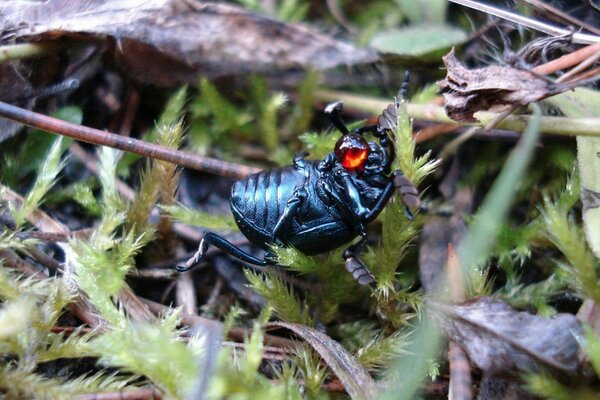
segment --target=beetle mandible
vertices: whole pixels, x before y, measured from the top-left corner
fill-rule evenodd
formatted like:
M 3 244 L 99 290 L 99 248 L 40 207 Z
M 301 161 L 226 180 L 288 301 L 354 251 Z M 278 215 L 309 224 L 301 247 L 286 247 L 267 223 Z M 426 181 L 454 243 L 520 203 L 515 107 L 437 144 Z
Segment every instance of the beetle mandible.
M 359 241 L 347 247 L 343 253 L 346 268 L 361 285 L 374 284 L 374 277 L 358 256 L 366 243 L 366 225 L 377 217 L 387 204 L 395 189 L 399 189 L 404 203 L 407 217 L 411 217 L 409 208 L 419 208 L 418 190 L 400 170 L 390 171 L 395 154 L 389 132 L 396 128 L 398 104 L 406 91 L 406 82 L 395 99 L 395 103 L 388 106 L 379 117 L 376 125 L 366 126 L 349 131 L 341 119 L 342 101 L 326 105 L 325 113 L 333 124 L 342 134 L 333 151 L 322 160 L 306 160 L 307 152 L 297 153 L 293 160 L 293 165 L 259 172 L 234 183 L 231 193 L 230 204 L 235 221 L 241 231 L 251 242 L 268 251 L 263 259 L 251 255 L 215 233 L 206 232 L 195 255 L 183 265 L 177 265 L 178 272 L 185 272 L 202 260 L 209 245 L 213 245 L 240 260 L 255 265 L 263 266 L 274 263 L 268 248 L 273 245 L 282 246 L 292 246 L 304 253 L 310 255 L 332 250 L 360 236 Z M 367 141 L 363 136 L 367 133 L 372 134 L 379 142 Z

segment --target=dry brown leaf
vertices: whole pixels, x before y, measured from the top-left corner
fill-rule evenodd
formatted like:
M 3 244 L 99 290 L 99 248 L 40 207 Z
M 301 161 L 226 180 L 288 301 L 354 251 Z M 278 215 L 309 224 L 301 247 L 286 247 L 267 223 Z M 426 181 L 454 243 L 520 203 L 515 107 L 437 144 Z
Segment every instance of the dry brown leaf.
M 556 84 L 548 79 L 529 71 L 508 66 L 500 66 L 496 65 L 475 69 L 467 69 L 456 57 L 453 50 L 443 57 L 447 72 L 446 78 L 438 83 L 442 90 L 445 102 L 445 109 L 448 116 L 453 119 L 460 122 L 475 122 L 474 113 L 478 111 L 487 110 L 495 106 L 523 106 L 569 89 L 571 85 Z
M 508 376 L 520 371 L 535 372 L 545 368 L 562 376 L 566 375 L 572 376 L 579 372 L 580 364 L 577 355 L 579 348 L 577 337 L 582 335 L 582 329 L 575 316 L 568 314 L 559 314 L 552 318 L 517 311 L 502 301 L 486 297 L 481 297 L 457 306 L 429 302 L 436 318 L 450 339 L 458 343 L 467 353 L 472 361 L 487 374 L 494 376 Z
M 108 37 L 114 44 L 114 56 L 129 75 L 146 84 L 170 85 L 182 82 L 196 82 L 198 73 L 214 78 L 221 75 L 286 71 L 296 69 L 325 69 L 338 66 L 373 62 L 378 57 L 374 51 L 358 48 L 301 25 L 286 23 L 254 14 L 234 5 L 190 0 L 51 0 L 43 2 L 27 2 L 15 0 L 5 0 L 0 5 L 0 31 L 10 32 L 11 40 L 18 39 L 33 41 L 52 40 L 63 37 L 75 40 L 96 40 Z
M 337 342 L 325 334 L 301 324 L 281 322 L 271 322 L 266 327 L 280 327 L 290 330 L 310 344 L 314 349 L 323 359 L 343 384 L 347 392 L 352 399 L 362 399 L 366 400 L 375 398 L 376 390 L 375 382 L 371 377 L 363 366 L 359 364 L 353 356 Z

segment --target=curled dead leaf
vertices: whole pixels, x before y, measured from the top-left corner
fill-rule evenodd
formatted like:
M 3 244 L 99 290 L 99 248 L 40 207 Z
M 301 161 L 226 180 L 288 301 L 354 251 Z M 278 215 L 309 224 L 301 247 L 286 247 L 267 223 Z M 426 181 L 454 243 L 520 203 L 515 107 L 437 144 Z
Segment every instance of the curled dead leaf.
M 562 84 L 557 84 L 546 78 L 531 71 L 508 66 L 494 65 L 476 69 L 468 69 L 457 59 L 453 50 L 443 57 L 447 72 L 446 78 L 438 83 L 442 90 L 445 102 L 444 106 L 447 114 L 451 118 L 460 122 L 476 122 L 475 112 L 489 109 L 496 106 L 523 106 L 572 88 L 572 85 Z
M 435 302 L 430 302 L 434 317 L 445 331 L 449 338 L 459 344 L 467 353 L 471 361 L 486 373 L 495 376 L 509 376 L 517 372 L 535 372 L 545 369 L 562 376 L 575 376 L 579 372 L 581 365 L 578 356 L 579 347 L 577 339 L 582 335 L 582 328 L 575 316 L 568 314 L 559 314 L 552 318 L 517 311 L 502 301 L 486 297 L 481 297 L 460 305 L 448 305 Z
M 301 324 L 282 322 L 271 322 L 266 327 L 280 327 L 290 330 L 305 340 L 323 359 L 344 385 L 345 389 L 352 399 L 357 399 L 366 400 L 375 398 L 376 390 L 375 382 L 371 377 L 363 366 L 359 364 L 353 356 L 337 342 L 325 334 L 316 330 Z

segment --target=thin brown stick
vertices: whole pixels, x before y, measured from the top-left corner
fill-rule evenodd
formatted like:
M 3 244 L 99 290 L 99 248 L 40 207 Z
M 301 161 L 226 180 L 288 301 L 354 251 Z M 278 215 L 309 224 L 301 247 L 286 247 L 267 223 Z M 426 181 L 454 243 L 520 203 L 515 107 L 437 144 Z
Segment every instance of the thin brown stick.
M 176 305 L 182 307 L 182 314 L 197 315 L 197 310 L 196 291 L 191 272 L 186 272 L 178 275 L 176 279 L 176 297 Z
M 237 178 L 242 178 L 259 171 L 259 169 L 243 165 L 228 162 L 212 158 L 200 156 L 186 151 L 176 150 L 159 145 L 145 142 L 141 140 L 126 137 L 92 128 L 74 124 L 17 107 L 0 101 L 0 116 L 46 131 L 73 138 L 77 140 L 110 147 L 173 163 L 180 166 L 210 173 Z
M 592 69 L 578 75 L 569 80 L 569 83 L 576 83 L 583 86 L 589 83 L 595 82 L 600 80 L 600 66 Z
M 133 389 L 114 392 L 108 392 L 94 393 L 78 395 L 73 398 L 76 400 L 159 400 L 163 398 L 161 392 L 157 389 L 153 387 L 146 387 L 144 388 Z
M 576 77 L 580 73 L 595 63 L 600 57 L 600 48 L 598 51 L 591 55 L 576 66 L 561 76 L 556 80 L 557 83 L 566 82 L 570 81 L 572 77 Z
M 264 344 L 280 348 L 294 348 L 298 346 L 300 342 L 293 340 L 265 333 L 263 336 Z M 242 342 L 249 337 L 251 333 L 251 329 L 240 327 L 233 326 L 227 334 L 230 338 L 239 342 Z M 165 312 L 169 310 L 169 307 L 145 298 L 140 298 L 157 315 L 165 314 Z M 185 325 L 190 326 L 197 324 L 199 319 L 207 320 L 206 318 L 195 315 L 182 315 L 182 320 Z M 215 322 L 212 319 L 208 321 Z
M 457 342 L 450 341 L 448 354 L 450 374 L 449 393 L 449 398 L 456 400 L 471 400 L 473 396 L 472 393 L 472 382 L 469 361 L 466 354 Z M 466 298 L 464 285 L 465 283 L 459 259 L 452 244 L 448 245 L 446 266 L 447 272 L 447 278 L 451 301 L 456 304 L 464 302 Z
M 533 72 L 542 75 L 547 75 L 571 67 L 580 63 L 584 60 L 595 54 L 596 52 L 600 51 L 600 43 L 596 43 L 584 47 L 544 64 L 538 66 L 533 69 Z

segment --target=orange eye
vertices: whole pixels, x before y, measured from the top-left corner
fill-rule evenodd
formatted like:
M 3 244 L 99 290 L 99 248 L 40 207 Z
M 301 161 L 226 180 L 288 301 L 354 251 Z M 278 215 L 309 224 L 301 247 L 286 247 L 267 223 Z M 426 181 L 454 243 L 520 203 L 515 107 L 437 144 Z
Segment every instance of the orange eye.
M 336 143 L 334 151 L 336 157 L 345 169 L 352 171 L 362 171 L 366 162 L 369 150 L 368 142 L 360 135 L 355 133 L 351 133 L 343 136 Z

